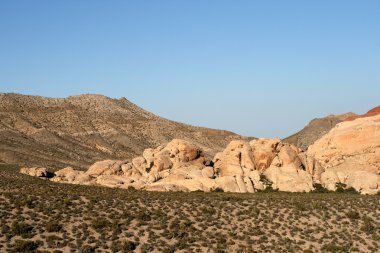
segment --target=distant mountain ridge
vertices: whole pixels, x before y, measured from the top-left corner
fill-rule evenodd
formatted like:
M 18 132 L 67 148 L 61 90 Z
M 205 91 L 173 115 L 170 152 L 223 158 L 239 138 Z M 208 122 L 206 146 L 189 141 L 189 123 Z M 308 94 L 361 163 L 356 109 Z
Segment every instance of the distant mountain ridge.
M 164 119 L 146 111 L 124 98 L 118 99 L 112 99 L 105 96 L 88 94 L 61 98 L 50 98 L 9 93 L 0 93 L 0 162 L 32 166 L 43 166 L 53 168 L 58 168 L 64 166 L 72 166 L 78 168 L 86 168 L 95 161 L 107 159 L 128 159 L 140 153 L 146 148 L 161 145 L 177 138 L 191 141 L 204 149 L 206 153 L 211 157 L 217 152 L 221 151 L 231 140 L 246 138 L 228 131 L 211 129 L 192 126 Z
M 308 125 L 298 132 L 282 140 L 285 142 L 290 143 L 304 150 L 305 150 L 312 144 L 317 140 L 327 133 L 337 124 L 341 122 L 350 117 L 354 117 L 357 115 L 349 111 L 348 113 L 337 115 L 330 115 L 326 117 L 322 118 L 317 118 L 310 121 Z

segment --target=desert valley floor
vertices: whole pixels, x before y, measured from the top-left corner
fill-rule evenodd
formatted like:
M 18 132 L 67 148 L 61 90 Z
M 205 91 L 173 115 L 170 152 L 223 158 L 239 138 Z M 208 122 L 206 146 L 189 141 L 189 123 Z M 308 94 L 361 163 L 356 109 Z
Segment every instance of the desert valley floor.
M 363 195 L 348 193 L 283 193 L 279 192 L 246 194 L 215 192 L 208 193 L 198 192 L 189 193 L 179 192 L 153 192 L 117 189 L 103 187 L 60 184 L 20 174 L 18 166 L 0 165 L 0 252 L 378 252 L 380 244 L 380 195 Z

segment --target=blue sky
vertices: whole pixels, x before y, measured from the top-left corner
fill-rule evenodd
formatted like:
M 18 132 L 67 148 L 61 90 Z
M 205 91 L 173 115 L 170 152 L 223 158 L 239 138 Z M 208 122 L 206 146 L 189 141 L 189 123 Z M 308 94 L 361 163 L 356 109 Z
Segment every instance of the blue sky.
M 349 1 L 325 0 L 316 1 L 294 0 L 236 1 L 212 0 L 140 1 L 68 1 L 34 1 L 2 0 L 0 4 L 0 92 L 13 92 L 54 97 L 62 97 L 84 93 L 97 93 L 116 98 L 125 97 L 143 108 L 166 118 L 191 124 L 229 130 L 246 135 L 262 137 L 284 137 L 297 131 L 313 118 L 350 111 L 361 113 L 380 104 L 380 0 Z

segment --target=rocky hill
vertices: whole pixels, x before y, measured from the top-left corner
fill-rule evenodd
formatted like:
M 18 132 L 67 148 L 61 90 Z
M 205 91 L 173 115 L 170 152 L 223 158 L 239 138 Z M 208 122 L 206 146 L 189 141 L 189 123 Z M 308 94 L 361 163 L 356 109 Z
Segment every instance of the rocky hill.
M 191 126 L 161 118 L 140 108 L 126 99 L 113 99 L 99 95 L 82 95 L 63 98 L 49 98 L 37 96 L 29 96 L 17 94 L 2 94 L 0 96 L 0 162 L 30 166 L 42 166 L 52 168 L 58 168 L 69 166 L 76 168 L 86 168 L 96 161 L 107 159 L 125 159 L 133 157 L 141 153 L 145 148 L 158 146 L 177 138 L 191 141 L 203 149 L 206 155 L 211 158 L 217 152 L 221 151 L 233 139 L 243 138 L 231 132 Z
M 341 122 L 350 117 L 355 117 L 357 114 L 351 113 L 347 113 L 339 115 L 330 115 L 326 117 L 313 119 L 307 126 L 300 131 L 284 139 L 283 141 L 295 145 L 304 150 L 305 150 L 312 144 L 317 140 L 327 133 L 337 124 Z

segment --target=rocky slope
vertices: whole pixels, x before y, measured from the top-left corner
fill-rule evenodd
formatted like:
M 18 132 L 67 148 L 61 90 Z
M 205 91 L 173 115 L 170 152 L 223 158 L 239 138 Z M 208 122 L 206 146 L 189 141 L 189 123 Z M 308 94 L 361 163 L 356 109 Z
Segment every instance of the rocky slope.
M 337 124 L 343 121 L 349 117 L 353 117 L 357 115 L 353 113 L 345 113 L 347 114 L 335 115 L 330 115 L 326 117 L 322 118 L 317 118 L 310 121 L 308 125 L 300 131 L 282 140 L 285 142 L 290 143 L 304 150 L 305 150 L 318 139 L 331 130 Z
M 113 99 L 99 95 L 82 95 L 59 99 L 15 94 L 0 94 L 0 162 L 31 166 L 41 166 L 53 168 L 61 168 L 67 166 L 71 166 L 75 168 L 86 168 L 96 161 L 107 159 L 122 159 L 131 158 L 143 152 L 145 148 L 157 146 L 176 138 L 190 140 L 203 149 L 208 157 L 212 157 L 216 152 L 220 151 L 233 139 L 240 139 L 241 137 L 231 132 L 192 126 L 167 120 L 154 115 L 140 108 L 126 99 Z

